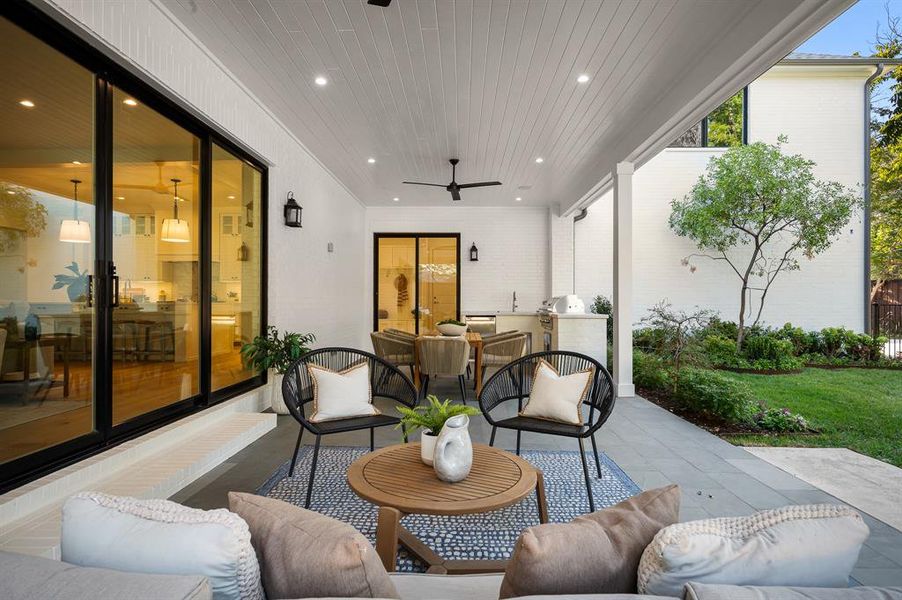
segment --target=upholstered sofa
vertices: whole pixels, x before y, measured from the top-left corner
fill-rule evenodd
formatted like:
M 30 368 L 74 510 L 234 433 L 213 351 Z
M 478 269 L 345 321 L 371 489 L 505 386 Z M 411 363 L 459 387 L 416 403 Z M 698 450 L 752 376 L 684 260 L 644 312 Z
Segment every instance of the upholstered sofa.
M 7 600 L 137 600 L 211 600 L 212 593 L 206 578 L 198 576 L 155 575 L 128 573 L 106 569 L 80 567 L 49 559 L 5 552 L 0 552 L 0 598 Z M 690 584 L 683 593 L 685 600 L 902 600 L 902 588 L 859 588 L 843 589 L 770 587 L 766 588 Z M 403 600 L 497 600 L 502 575 L 445 576 L 439 575 L 392 574 L 392 580 Z M 582 600 L 601 600 L 654 599 L 662 597 L 614 594 L 610 595 L 549 596 L 531 596 L 529 600 L 547 599 L 564 600 L 571 598 Z

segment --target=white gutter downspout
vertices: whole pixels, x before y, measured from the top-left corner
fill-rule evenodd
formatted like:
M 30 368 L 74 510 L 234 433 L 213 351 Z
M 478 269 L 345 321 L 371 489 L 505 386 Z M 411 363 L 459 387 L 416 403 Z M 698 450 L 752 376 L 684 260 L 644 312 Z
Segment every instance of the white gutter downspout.
M 871 207 L 870 203 L 871 179 L 871 163 L 870 159 L 871 141 L 870 132 L 871 98 L 872 83 L 884 73 L 884 63 L 878 63 L 873 74 L 865 81 L 864 88 L 864 172 L 863 225 L 865 238 L 864 249 L 864 315 L 865 321 L 863 331 L 872 333 L 871 298 Z

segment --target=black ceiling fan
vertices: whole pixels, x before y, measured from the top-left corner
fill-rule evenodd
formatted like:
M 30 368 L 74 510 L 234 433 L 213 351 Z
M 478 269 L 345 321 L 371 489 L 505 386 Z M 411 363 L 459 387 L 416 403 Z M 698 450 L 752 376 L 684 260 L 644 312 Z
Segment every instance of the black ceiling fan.
M 490 186 L 503 185 L 498 181 L 488 181 L 472 183 L 458 184 L 456 181 L 456 169 L 459 159 L 448 159 L 452 167 L 452 181 L 448 184 L 427 183 L 421 182 L 403 181 L 404 184 L 420 185 L 445 188 L 452 195 L 452 200 L 457 201 L 461 200 L 460 190 L 464 189 Z

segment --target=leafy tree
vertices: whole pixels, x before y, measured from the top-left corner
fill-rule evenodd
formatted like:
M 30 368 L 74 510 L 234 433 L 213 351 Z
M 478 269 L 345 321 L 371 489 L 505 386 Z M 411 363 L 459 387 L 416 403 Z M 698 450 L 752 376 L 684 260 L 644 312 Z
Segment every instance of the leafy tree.
M 757 309 L 752 326 L 760 321 L 768 291 L 780 273 L 799 269 L 799 254 L 810 259 L 827 249 L 841 230 L 848 224 L 860 202 L 855 193 L 836 182 L 816 180 L 812 171 L 815 164 L 802 156 L 785 154 L 781 149 L 787 138 L 781 136 L 776 146 L 762 142 L 731 148 L 721 155 L 712 158 L 706 171 L 684 199 L 671 201 L 670 227 L 676 234 L 692 239 L 702 252 L 684 258 L 683 263 L 696 271 L 692 259 L 699 257 L 725 262 L 740 280 L 740 303 L 738 319 L 737 345 L 741 349 L 746 331 L 746 313 L 753 301 L 752 294 L 757 294 Z
M 895 66 L 875 81 L 874 86 L 879 90 L 888 87 L 889 93 L 888 98 L 877 98 L 872 111 L 871 134 L 871 190 L 870 197 L 871 219 L 871 276 L 875 283 L 871 293 L 873 298 L 887 280 L 902 279 L 902 66 Z M 885 29 L 878 32 L 873 55 L 882 58 L 902 58 L 902 26 L 899 18 L 891 15 L 887 4 L 887 23 Z
M 731 97 L 716 109 L 708 115 L 708 147 L 733 147 L 742 145 L 742 134 L 743 92 L 740 92 Z
M 713 311 L 696 308 L 693 312 L 675 311 L 667 299 L 663 299 L 648 310 L 648 314 L 639 323 L 653 332 L 657 343 L 657 352 L 660 356 L 669 358 L 673 361 L 674 369 L 672 384 L 675 390 L 679 384 L 679 376 L 683 357 L 693 337 L 698 331 L 707 327 L 716 315 Z
M 29 191 L 23 187 L 0 182 L 0 238 L 0 252 L 6 252 L 15 248 L 19 241 L 23 240 L 27 237 L 38 238 L 47 226 L 47 211 L 44 205 L 34 199 Z

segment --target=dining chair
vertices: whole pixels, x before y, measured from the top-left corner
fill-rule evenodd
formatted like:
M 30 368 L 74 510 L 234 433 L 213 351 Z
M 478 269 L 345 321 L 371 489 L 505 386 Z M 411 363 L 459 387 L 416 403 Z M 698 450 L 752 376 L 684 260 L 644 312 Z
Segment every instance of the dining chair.
M 387 333 L 379 332 L 371 332 L 371 338 L 375 355 L 398 367 L 408 367 L 412 378 L 414 377 L 415 346 L 414 342 L 414 338 L 407 339 Z
M 595 511 L 583 439 L 591 438 L 598 478 L 602 475 L 595 435 L 611 414 L 615 401 L 614 388 L 611 376 L 605 367 L 591 357 L 568 351 L 551 351 L 530 354 L 514 361 L 497 371 L 484 385 L 478 398 L 481 411 L 492 428 L 489 445 L 493 446 L 497 428 L 517 431 L 516 452 L 519 456 L 522 431 L 574 438 L 578 440 L 582 465 L 591 512 Z M 520 416 L 525 401 L 529 397 L 537 364 L 544 359 L 563 376 L 593 368 L 593 377 L 582 408 L 583 423 L 576 425 L 529 417 Z M 517 401 L 517 413 L 512 417 L 498 418 L 492 414 L 501 404 Z
M 482 378 L 485 382 L 488 368 L 498 369 L 523 356 L 525 352 L 528 337 L 526 333 L 514 332 L 513 333 L 496 335 L 483 342 L 482 361 Z
M 417 392 L 411 381 L 397 368 L 381 358 L 367 352 L 350 348 L 332 347 L 312 351 L 304 355 L 292 364 L 284 376 L 282 384 L 283 398 L 290 413 L 301 426 L 289 468 L 289 478 L 293 474 L 303 434 L 305 429 L 316 436 L 304 508 L 309 508 L 310 504 L 321 439 L 323 435 L 370 429 L 370 451 L 375 447 L 374 431 L 376 427 L 394 426 L 400 424 L 400 418 L 382 413 L 374 416 L 354 417 L 315 422 L 310 421 L 307 411 L 313 412 L 314 384 L 306 365 L 312 364 L 339 371 L 365 361 L 369 368 L 371 396 L 374 400 L 379 397 L 389 399 L 399 404 L 412 408 L 418 404 Z M 407 430 L 402 426 L 403 441 L 407 443 Z
M 462 400 L 466 405 L 467 399 L 466 387 L 464 378 L 468 364 L 470 353 L 470 343 L 465 337 L 451 336 L 445 337 L 439 336 L 433 337 L 418 337 L 416 344 L 420 370 L 422 377 L 422 394 L 424 398 L 427 394 L 430 380 L 440 376 L 457 376 Z

